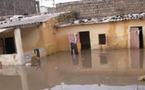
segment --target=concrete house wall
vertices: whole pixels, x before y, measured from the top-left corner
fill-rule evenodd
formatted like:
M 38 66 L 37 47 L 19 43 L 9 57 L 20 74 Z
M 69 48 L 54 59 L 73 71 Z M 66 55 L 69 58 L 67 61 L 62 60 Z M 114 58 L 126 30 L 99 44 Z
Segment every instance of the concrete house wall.
M 131 48 L 130 45 L 130 29 L 131 27 L 135 27 L 142 26 L 143 28 L 144 44 L 145 47 L 145 33 L 144 29 L 145 25 L 145 21 L 143 20 L 132 20 L 130 21 L 114 22 L 107 23 L 101 24 L 80 25 L 68 26 L 60 28 L 58 28 L 57 33 L 57 37 L 58 45 L 59 45 L 58 47 L 59 51 L 65 51 L 69 50 L 68 33 L 75 33 L 85 31 L 89 31 L 90 33 L 90 37 L 91 49 L 122 49 Z M 100 34 L 106 34 L 107 44 L 105 45 L 99 45 L 98 35 Z
M 9 31 L 5 31 L 7 32 L 0 33 L 0 38 L 13 37 L 14 37 L 14 40 L 16 48 L 16 52 L 12 54 L 2 53 L 0 53 L 0 63 L 1 61 L 3 65 L 20 65 L 25 63 L 31 60 L 31 59 L 34 54 L 34 50 L 37 49 L 38 49 L 40 53 L 40 57 L 43 57 L 51 54 L 57 52 L 56 35 L 54 31 L 55 31 L 54 24 L 55 26 L 55 19 L 51 19 L 46 22 L 38 24 L 35 24 L 29 27 L 27 25 L 25 26 L 20 27 L 19 32 L 20 30 L 20 36 L 22 37 L 18 37 L 18 33 L 16 33 L 17 29 L 12 29 Z M 22 60 L 20 60 L 19 55 L 22 55 Z M 0 48 L 2 48 L 2 45 L 4 45 L 4 42 L 1 46 Z M 21 43 L 23 44 L 20 44 Z
M 91 32 L 90 33 L 90 42 L 92 51 L 94 49 L 124 49 L 131 48 L 130 42 L 131 38 L 130 33 L 132 27 L 142 27 L 143 34 L 144 46 L 145 48 L 145 33 L 144 29 L 145 25 L 145 21 L 141 19 L 139 20 L 133 20 L 117 22 L 111 22 L 99 24 L 83 24 L 73 25 L 61 27 L 55 27 L 57 20 L 54 18 L 51 19 L 46 22 L 42 23 L 41 23 L 38 25 L 33 24 L 35 25 L 32 27 L 28 27 L 30 28 L 23 26 L 26 28 L 20 28 L 20 30 L 22 41 L 22 48 L 24 53 L 24 57 L 26 60 L 30 60 L 33 55 L 34 51 L 34 49 L 39 49 L 41 56 L 41 57 L 53 54 L 54 53 L 62 51 L 68 51 L 70 50 L 70 46 L 68 36 L 71 33 L 77 33 L 87 31 Z M 1 59 L 0 61 L 6 61 L 4 62 L 7 66 L 7 64 L 11 64 L 14 65 L 18 63 L 20 61 L 15 59 L 17 55 L 18 54 L 15 54 L 11 55 L 1 55 L 0 58 L 3 58 L 3 60 Z M 18 46 L 19 40 L 17 40 L 17 29 L 6 32 L 3 33 L 5 34 L 1 34 L 2 37 L 14 35 L 17 42 L 17 48 Z M 101 34 L 106 34 L 106 44 L 104 45 L 99 45 L 99 39 L 98 35 Z M 20 50 L 22 49 L 19 49 L 19 52 L 21 55 Z
M 41 25 L 30 28 L 26 28 L 21 30 L 22 32 L 21 31 L 22 35 L 22 41 L 24 53 L 27 55 L 25 56 L 32 56 L 34 51 L 34 49 L 39 49 L 41 55 L 40 56 L 42 57 L 56 52 L 57 51 L 56 36 L 54 31 L 55 31 L 53 27 L 54 27 L 55 20 L 53 19 L 50 20 L 46 22 L 41 24 Z

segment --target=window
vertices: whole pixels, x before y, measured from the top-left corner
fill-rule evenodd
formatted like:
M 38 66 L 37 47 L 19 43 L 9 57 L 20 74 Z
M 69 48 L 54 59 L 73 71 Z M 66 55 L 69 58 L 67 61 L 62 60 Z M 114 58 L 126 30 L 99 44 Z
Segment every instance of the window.
M 106 44 L 106 35 L 104 34 L 99 34 L 99 44 L 101 45 Z

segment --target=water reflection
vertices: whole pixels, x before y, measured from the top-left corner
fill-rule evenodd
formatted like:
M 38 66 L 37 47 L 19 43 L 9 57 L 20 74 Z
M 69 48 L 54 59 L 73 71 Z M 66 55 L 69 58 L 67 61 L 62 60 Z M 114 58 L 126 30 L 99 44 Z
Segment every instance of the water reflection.
M 79 63 L 79 55 L 74 54 L 70 55 L 72 56 L 72 61 L 73 65 L 78 65 Z
M 107 64 L 108 62 L 108 58 L 106 53 L 102 53 L 101 55 L 100 53 L 100 64 Z
M 81 57 L 82 65 L 84 68 L 92 68 L 92 63 L 91 50 L 86 50 L 88 51 L 82 51 Z
M 19 67 L 21 66 L 13 67 L 8 67 L 4 66 L 3 69 L 0 69 L 0 90 L 42 90 L 46 88 L 46 90 L 48 90 L 48 88 L 52 90 L 62 90 L 62 89 L 58 88 L 59 89 L 53 89 L 58 86 L 58 87 L 63 85 L 67 87 L 68 88 L 63 89 L 64 90 L 95 90 L 96 88 L 100 88 L 100 90 L 107 90 L 102 88 L 106 87 L 108 88 L 112 88 L 115 90 L 116 87 L 121 90 L 136 90 L 136 86 L 143 87 L 141 90 L 145 89 L 143 85 L 144 85 L 144 83 L 138 81 L 139 76 L 144 75 L 145 75 L 145 64 L 144 59 L 145 55 L 144 54 L 144 50 L 114 50 L 100 51 L 94 50 L 96 51 L 84 51 L 79 55 L 73 55 L 73 57 L 70 53 L 66 52 L 58 53 L 54 55 L 47 57 L 42 60 L 41 61 L 41 66 L 39 69 L 28 67 Z M 104 87 L 96 86 L 92 86 L 97 84 L 101 84 L 106 86 L 102 86 Z M 77 89 L 73 89 L 78 85 L 81 86 Z M 130 87 L 131 88 L 126 88 L 126 87 Z M 113 90 L 111 89 L 106 89 L 109 90 Z M 82 86 L 79 85 L 84 85 Z M 87 88 L 89 87 L 90 89 Z M 95 88 L 93 89 L 90 88 Z M 120 88 L 125 88 L 123 89 Z
M 131 59 L 130 59 L 132 63 L 131 64 L 132 68 L 137 69 L 142 69 L 143 68 L 144 60 L 144 50 L 140 50 L 136 49 L 137 50 L 130 50 Z

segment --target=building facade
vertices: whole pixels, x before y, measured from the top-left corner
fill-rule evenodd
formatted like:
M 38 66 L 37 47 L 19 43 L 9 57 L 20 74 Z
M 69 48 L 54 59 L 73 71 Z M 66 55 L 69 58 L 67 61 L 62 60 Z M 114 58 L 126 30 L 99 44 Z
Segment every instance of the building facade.
M 0 16 L 15 15 L 31 14 L 33 14 L 37 13 L 38 7 L 38 6 L 35 0 L 0 0 Z
M 143 0 L 118 0 L 120 1 L 116 0 L 83 0 L 79 1 L 65 3 L 61 3 L 56 5 L 56 10 L 57 12 L 74 11 L 78 13 L 80 18 L 87 18 L 98 17 L 102 17 L 116 15 L 123 15 L 137 13 L 145 12 L 145 1 Z
M 65 14 L 49 14 L 35 15 L 31 17 L 25 17 L 21 19 L 16 20 L 7 22 L 3 21 L 4 23 L 1 22 L 0 25 L 1 29 L 0 30 L 0 61 L 4 65 L 21 65 L 30 60 L 31 60 L 31 58 L 35 52 L 33 51 L 38 51 L 37 55 L 41 57 L 52 54 L 58 52 L 66 51 L 70 51 L 71 47 L 71 45 L 69 39 L 69 35 L 76 35 L 77 37 L 77 47 L 79 51 L 84 50 L 98 50 L 119 49 L 135 49 L 137 50 L 144 49 L 145 45 L 145 15 L 144 13 L 142 14 L 134 14 L 130 16 L 130 15 L 126 15 L 122 18 L 118 17 L 114 18 L 112 15 L 112 17 L 104 18 L 102 20 L 94 22 L 94 19 L 90 21 L 86 19 L 82 22 L 78 23 L 78 21 L 73 21 L 76 23 L 60 24 L 59 25 L 58 18 L 56 18 L 61 16 L 67 17 L 63 15 Z
M 81 46 L 81 50 L 89 49 L 92 50 L 96 49 L 98 50 L 115 49 L 141 49 L 145 47 L 145 37 L 144 39 L 145 31 L 144 32 L 145 25 L 145 21 L 143 20 L 131 20 L 131 21 L 113 22 L 106 23 L 100 24 L 83 24 L 66 26 L 58 28 L 58 32 L 57 35 L 58 39 L 59 51 L 66 51 L 70 50 L 70 44 L 68 38 L 68 34 L 71 33 L 79 34 L 80 38 L 79 42 Z M 83 36 L 84 35 L 86 36 Z M 89 48 L 86 48 L 87 47 Z

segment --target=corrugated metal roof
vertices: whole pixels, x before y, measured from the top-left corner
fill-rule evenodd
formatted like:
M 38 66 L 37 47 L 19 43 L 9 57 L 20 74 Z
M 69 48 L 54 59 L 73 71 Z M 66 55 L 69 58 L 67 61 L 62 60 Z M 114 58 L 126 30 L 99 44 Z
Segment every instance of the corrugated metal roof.
M 0 29 L 0 33 L 13 29 L 11 28 L 7 28 L 3 29 Z
M 18 26 L 32 24 L 36 23 L 45 22 L 52 18 L 57 16 L 61 14 L 64 14 L 64 12 L 60 12 L 62 13 L 47 14 L 36 15 L 27 17 L 25 17 L 10 19 L 10 18 L 3 21 L 0 21 L 0 28 L 5 28 Z

